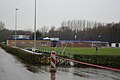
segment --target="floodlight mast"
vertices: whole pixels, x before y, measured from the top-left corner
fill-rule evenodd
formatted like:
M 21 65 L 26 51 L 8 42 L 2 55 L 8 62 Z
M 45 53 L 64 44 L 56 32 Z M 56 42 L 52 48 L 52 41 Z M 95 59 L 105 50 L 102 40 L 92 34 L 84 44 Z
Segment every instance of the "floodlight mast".
M 18 8 L 15 8 L 15 37 L 14 35 L 15 41 L 15 47 L 17 47 L 17 14 Z
M 36 49 L 36 0 L 35 1 L 35 7 L 34 20 L 34 52 Z

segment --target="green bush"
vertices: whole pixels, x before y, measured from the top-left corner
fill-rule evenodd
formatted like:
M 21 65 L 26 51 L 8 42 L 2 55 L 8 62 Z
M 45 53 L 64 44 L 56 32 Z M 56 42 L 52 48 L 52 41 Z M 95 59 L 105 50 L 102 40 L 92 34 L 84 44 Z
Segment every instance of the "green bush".
M 75 54 L 74 57 L 75 60 L 81 61 L 93 64 L 95 64 L 103 66 L 111 67 L 115 68 L 119 68 L 120 70 L 120 61 L 119 63 L 120 59 L 120 56 L 114 55 L 115 56 L 107 55 L 85 55 Z M 78 64 L 77 64 L 78 66 L 80 65 Z

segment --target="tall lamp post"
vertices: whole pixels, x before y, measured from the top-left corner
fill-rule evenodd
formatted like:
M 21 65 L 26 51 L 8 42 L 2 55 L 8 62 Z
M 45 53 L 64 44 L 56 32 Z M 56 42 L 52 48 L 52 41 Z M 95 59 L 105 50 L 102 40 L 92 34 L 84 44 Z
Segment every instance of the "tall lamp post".
M 34 20 L 34 52 L 36 49 L 36 0 L 35 1 L 35 7 Z
M 15 48 L 17 45 L 17 14 L 18 8 L 15 8 Z

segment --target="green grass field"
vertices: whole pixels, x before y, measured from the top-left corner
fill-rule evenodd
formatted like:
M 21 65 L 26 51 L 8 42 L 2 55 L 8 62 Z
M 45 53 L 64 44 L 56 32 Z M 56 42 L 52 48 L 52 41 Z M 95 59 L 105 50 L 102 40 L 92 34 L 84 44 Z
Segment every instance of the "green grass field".
M 120 55 L 120 48 L 98 48 L 98 53 L 96 53 L 96 49 L 94 48 L 75 48 L 67 47 L 65 50 L 66 53 L 70 53 L 81 54 L 96 55 Z M 54 50 L 54 48 L 55 47 L 43 47 L 41 48 L 52 50 Z M 56 51 L 61 51 L 64 49 L 61 47 L 57 47 L 55 50 Z

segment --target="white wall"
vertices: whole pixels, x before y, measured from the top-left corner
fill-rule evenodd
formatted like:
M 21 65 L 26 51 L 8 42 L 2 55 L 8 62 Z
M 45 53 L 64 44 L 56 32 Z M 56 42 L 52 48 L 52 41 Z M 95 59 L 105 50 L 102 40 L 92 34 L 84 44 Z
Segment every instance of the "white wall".
M 111 43 L 111 47 L 116 47 L 116 43 Z
M 116 47 L 116 44 L 118 44 L 118 47 L 120 47 L 120 43 L 115 43 L 111 43 L 111 47 Z

